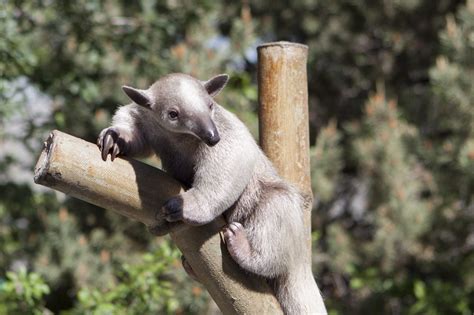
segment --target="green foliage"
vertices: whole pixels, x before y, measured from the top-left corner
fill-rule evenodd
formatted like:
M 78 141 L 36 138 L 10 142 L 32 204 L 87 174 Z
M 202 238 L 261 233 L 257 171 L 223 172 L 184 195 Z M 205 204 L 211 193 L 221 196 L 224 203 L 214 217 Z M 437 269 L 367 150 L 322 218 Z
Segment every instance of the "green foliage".
M 2 255 L 0 255 L 0 270 L 1 274 L 10 269 L 9 266 L 15 263 L 16 260 L 26 259 L 38 250 L 39 242 L 39 237 L 44 231 L 44 226 L 43 215 L 48 211 L 54 212 L 58 210 L 57 201 L 51 193 L 39 194 L 34 194 L 27 185 L 16 185 L 12 183 L 0 185 L 1 196 L 0 203 L 0 225 L 3 227 L 0 230 L 0 244 L 2 251 Z
M 454 287 L 451 285 L 439 280 L 429 281 L 424 282 L 424 281 L 419 280 L 414 282 L 413 291 L 417 301 L 409 308 L 409 314 L 430 314 L 439 315 L 448 313 L 465 314 L 465 315 L 472 314 L 471 302 L 469 294 L 461 287 Z
M 338 275 L 333 299 L 328 304 L 336 310 L 356 314 L 374 313 L 393 314 L 470 314 L 474 308 L 474 300 L 472 258 L 472 230 L 474 219 L 472 215 L 473 199 L 472 155 L 473 93 L 472 75 L 474 71 L 472 48 L 474 2 L 470 1 L 461 7 L 455 17 L 448 14 L 446 29 L 440 34 L 440 44 L 443 52 L 429 72 L 432 84 L 423 87 L 422 92 L 430 97 L 430 107 L 417 107 L 416 100 L 400 99 L 401 107 L 394 101 L 388 101 L 380 89 L 367 101 L 361 118 L 342 124 L 342 140 L 339 148 L 327 147 L 313 163 L 316 170 L 326 168 L 327 161 L 333 160 L 337 173 L 331 176 L 329 182 L 334 188 L 329 195 L 322 194 L 324 202 L 316 205 L 318 210 L 328 210 L 327 214 L 318 211 L 323 218 L 321 227 L 325 236 L 318 241 L 328 255 L 327 267 Z M 313 178 L 315 191 L 326 192 L 322 189 L 328 180 L 323 172 Z M 407 104 L 419 109 L 424 108 L 420 119 L 408 116 Z M 327 141 L 324 128 L 319 135 L 316 147 L 324 148 Z M 393 87 L 388 79 L 383 80 L 390 94 Z M 342 150 L 343 154 L 339 158 L 333 153 Z
M 50 314 L 47 309 L 44 308 L 44 296 L 50 293 L 50 290 L 48 286 L 38 274 L 33 272 L 28 273 L 25 268 L 21 268 L 18 272 L 6 272 L 6 279 L 0 279 L 0 314 L 30 314 L 41 315 Z
M 132 265 L 125 264 L 117 274 L 119 282 L 102 291 L 96 288 L 82 288 L 78 294 L 78 305 L 67 314 L 93 314 L 97 315 L 104 314 L 169 314 L 184 313 L 191 314 L 204 307 L 206 300 L 203 290 L 197 283 L 188 294 L 179 291 L 183 286 L 184 276 L 183 271 L 176 271 L 180 255 L 178 251 L 170 246 L 168 242 L 164 242 L 153 252 L 143 255 L 141 263 Z
M 335 192 L 338 174 L 341 172 L 342 166 L 342 151 L 340 145 L 341 136 L 334 120 L 328 126 L 321 130 L 318 139 L 317 144 L 311 148 L 312 187 L 315 192 L 317 192 L 317 198 L 324 202 L 328 202 L 330 198 Z
M 311 120 L 313 127 L 319 129 L 332 118 L 336 118 L 339 124 L 360 117 L 367 98 L 381 80 L 386 83 L 386 93 L 389 98 L 398 98 L 401 111 L 411 120 L 421 124 L 425 121 L 425 113 L 429 111 L 430 88 L 426 81 L 428 73 L 438 50 L 438 33 L 444 25 L 445 14 L 452 12 L 461 1 L 406 0 L 400 1 L 341 0 L 337 1 L 325 0 L 298 0 L 290 2 L 268 1 L 252 1 L 252 14 L 258 18 L 260 33 L 267 37 L 304 42 L 309 45 L 309 84 L 311 109 L 314 114 Z
M 331 314 L 471 314 L 474 309 L 473 202 L 474 192 L 474 83 L 474 2 L 461 0 L 434 1 L 424 0 L 374 1 L 330 0 L 262 1 L 138 1 L 94 0 L 18 1 L 0 0 L 0 219 L 0 276 L 25 264 L 32 273 L 21 271 L 5 276 L 0 285 L 0 313 L 129 314 L 168 313 L 209 313 L 207 294 L 183 275 L 176 250 L 171 248 L 167 240 L 151 238 L 140 225 L 100 209 L 33 186 L 31 172 L 39 148 L 47 133 L 55 127 L 94 142 L 99 130 L 108 124 L 114 109 L 128 100 L 119 89 L 123 83 L 145 88 L 163 74 L 180 70 L 203 79 L 225 71 L 232 76 L 228 88 L 217 100 L 238 115 L 257 136 L 256 102 L 257 98 L 255 44 L 272 39 L 297 41 L 309 44 L 309 81 L 312 183 L 315 199 L 313 220 L 314 268 Z
M 389 302 L 399 295 L 401 288 L 408 286 L 410 280 L 399 274 L 399 270 L 406 268 L 415 256 L 423 257 L 424 247 L 420 241 L 430 226 L 430 207 L 422 196 L 423 188 L 430 184 L 426 182 L 426 172 L 410 149 L 417 136 L 416 129 L 401 118 L 395 102 L 387 101 L 383 92 L 378 92 L 370 98 L 365 107 L 365 115 L 361 122 L 347 124 L 345 129 L 352 143 L 348 150 L 350 161 L 358 170 L 359 185 L 367 187 L 368 194 L 361 196 L 366 204 L 361 215 L 353 212 L 347 217 L 343 217 L 327 227 L 327 246 L 331 262 L 328 266 L 335 272 L 344 274 L 348 277 L 350 289 L 354 299 L 358 301 L 357 311 L 362 313 L 377 310 L 381 313 L 387 313 Z M 356 219 L 357 225 L 347 229 Z M 401 307 L 404 302 L 402 298 L 399 302 Z M 329 151 L 329 157 L 334 155 Z
M 459 180 L 454 182 L 440 174 L 446 184 L 440 187 L 443 192 L 447 192 L 446 196 L 455 191 L 461 192 L 463 200 L 471 200 L 474 187 L 473 167 L 474 163 L 474 132 L 472 127 L 474 123 L 474 113 L 473 109 L 474 95 L 474 86 L 471 81 L 474 73 L 474 44 L 473 40 L 474 34 L 474 5 L 473 1 L 468 1 L 466 6 L 460 9 L 456 19 L 452 16 L 448 16 L 446 29 L 441 33 L 442 47 L 445 53 L 437 59 L 436 66 L 432 68 L 430 73 L 433 84 L 433 90 L 436 97 L 431 118 L 433 127 L 427 140 L 427 145 L 430 149 L 426 153 L 428 159 L 432 159 L 438 169 L 447 169 L 449 173 L 455 173 Z
M 104 301 L 111 301 L 114 294 L 99 296 L 93 290 L 103 293 L 117 285 L 116 266 L 128 265 L 132 266 L 140 261 L 140 256 L 154 246 L 153 239 L 141 225 L 79 201 L 64 198 L 64 195 L 39 190 L 33 185 L 31 172 L 38 151 L 48 132 L 54 127 L 94 142 L 99 130 L 109 124 L 111 115 L 118 105 L 128 101 L 119 89 L 124 83 L 144 88 L 166 73 L 180 71 L 205 79 L 220 72 L 234 74 L 224 100 L 246 121 L 256 127 L 255 115 L 252 111 L 256 97 L 256 88 L 251 81 L 251 76 L 231 64 L 243 62 L 240 57 L 252 39 L 252 21 L 237 18 L 229 21 L 224 38 L 219 27 L 222 5 L 211 1 L 155 1 L 147 0 L 132 2 L 83 0 L 71 2 L 58 0 L 46 3 L 35 1 L 1 1 L 0 28 L 2 35 L 0 42 L 0 151 L 0 247 L 0 275 L 19 262 L 25 263 L 42 276 L 50 286 L 52 298 L 46 297 L 47 307 L 56 313 L 73 307 L 82 288 L 90 288 L 90 294 Z M 167 307 L 171 309 L 188 309 L 194 312 L 204 303 L 188 303 L 187 292 L 192 292 L 194 287 L 191 283 L 171 278 L 174 285 L 180 286 L 176 296 L 170 297 L 165 295 L 150 307 L 166 309 L 162 300 L 168 298 L 175 304 L 178 299 L 181 304 Z M 242 98 L 239 89 L 244 89 L 248 98 Z
M 354 153 L 360 170 L 367 179 L 370 191 L 369 204 L 372 213 L 366 217 L 375 228 L 373 232 L 373 243 L 365 244 L 370 252 L 378 253 L 382 259 L 382 268 L 392 270 L 405 260 L 405 256 L 420 253 L 419 237 L 429 228 L 429 209 L 426 204 L 421 198 L 422 189 L 430 184 L 423 181 L 425 172 L 419 163 L 415 160 L 415 156 L 409 153 L 410 139 L 416 137 L 415 129 L 400 119 L 395 102 L 387 102 L 382 94 L 377 94 L 368 101 L 365 110 L 366 114 L 361 126 L 352 130 L 354 138 Z

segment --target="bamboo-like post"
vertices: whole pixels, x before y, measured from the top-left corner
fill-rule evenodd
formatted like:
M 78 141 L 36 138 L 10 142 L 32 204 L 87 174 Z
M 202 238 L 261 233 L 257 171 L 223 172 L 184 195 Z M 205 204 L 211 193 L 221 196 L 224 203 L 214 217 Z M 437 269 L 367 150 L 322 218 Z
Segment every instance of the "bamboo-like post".
M 313 199 L 311 185 L 309 149 L 309 128 L 307 74 L 306 70 L 308 47 L 305 45 L 287 42 L 275 42 L 258 46 L 259 115 L 259 131 L 260 145 L 265 153 L 273 163 L 281 176 L 298 187 L 306 199 L 304 216 L 306 233 L 307 255 L 301 255 L 300 259 L 309 259 L 305 263 L 311 264 L 311 211 Z M 318 290 L 311 299 L 318 302 L 318 314 L 327 314 L 321 294 Z
M 117 212 L 128 217 L 139 221 L 150 227 L 164 221 L 157 221 L 154 217 L 155 213 L 167 199 L 184 190 L 177 181 L 158 169 L 132 159 L 118 158 L 111 162 L 102 161 L 99 150 L 96 145 L 58 131 L 53 131 L 46 142 L 35 168 L 35 182 L 42 185 L 61 191 L 69 195 Z M 283 314 L 278 303 L 264 280 L 246 273 L 235 263 L 226 250 L 219 233 L 225 224 L 224 218 L 220 217 L 209 224 L 198 227 L 194 227 L 181 224 L 170 226 L 171 238 L 184 255 L 198 277 L 224 314 Z
M 307 84 L 307 73 L 306 68 L 308 47 L 305 45 L 287 42 L 275 42 L 258 46 L 259 113 L 259 129 L 260 145 L 265 153 L 273 163 L 281 176 L 296 185 L 305 196 L 307 200 L 307 205 L 305 215 L 305 222 L 307 230 L 308 251 L 311 251 L 311 212 L 312 196 L 310 170 L 309 149 L 308 89 Z

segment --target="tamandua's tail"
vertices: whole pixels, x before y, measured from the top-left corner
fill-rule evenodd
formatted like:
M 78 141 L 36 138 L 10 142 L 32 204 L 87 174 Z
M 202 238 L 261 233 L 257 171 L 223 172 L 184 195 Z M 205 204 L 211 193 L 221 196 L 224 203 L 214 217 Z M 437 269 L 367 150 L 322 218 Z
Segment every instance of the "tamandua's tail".
M 274 280 L 274 287 L 277 298 L 281 305 L 283 310 L 286 315 L 327 315 L 327 311 L 324 304 L 322 296 L 314 279 L 310 266 L 301 266 L 301 270 L 296 270 L 283 277 L 280 277 Z

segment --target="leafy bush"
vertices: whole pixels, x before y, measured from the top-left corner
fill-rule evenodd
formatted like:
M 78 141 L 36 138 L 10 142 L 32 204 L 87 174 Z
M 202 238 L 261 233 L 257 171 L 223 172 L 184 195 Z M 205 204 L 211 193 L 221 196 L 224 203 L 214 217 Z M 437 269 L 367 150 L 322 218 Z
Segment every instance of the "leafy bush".
M 67 314 L 92 314 L 96 315 L 109 314 L 119 315 L 124 314 L 191 314 L 196 313 L 205 308 L 207 297 L 200 285 L 194 281 L 190 292 L 185 292 L 189 280 L 180 268 L 180 256 L 179 251 L 170 246 L 169 242 L 163 242 L 156 251 L 142 255 L 142 262 L 132 265 L 124 264 L 117 273 L 117 283 L 110 286 L 104 290 L 93 288 L 82 288 L 78 294 L 78 303 L 72 311 L 67 312 Z
M 0 314 L 29 314 L 40 315 L 51 314 L 44 306 L 44 299 L 45 295 L 49 294 L 50 290 L 48 286 L 40 276 L 34 272 L 27 272 L 25 268 L 21 268 L 18 272 L 13 272 L 11 271 L 6 273 L 6 279 L 0 280 Z

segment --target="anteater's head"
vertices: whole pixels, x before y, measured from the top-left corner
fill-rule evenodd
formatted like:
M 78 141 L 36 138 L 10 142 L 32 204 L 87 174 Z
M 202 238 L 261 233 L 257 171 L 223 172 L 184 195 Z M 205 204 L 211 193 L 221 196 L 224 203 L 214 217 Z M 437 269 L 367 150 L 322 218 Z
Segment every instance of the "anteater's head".
M 176 73 L 167 75 L 155 82 L 151 87 L 146 90 L 142 90 L 127 86 L 122 87 L 123 90 L 133 102 L 150 109 L 150 115 L 154 115 L 162 127 L 172 132 L 190 134 L 205 142 L 208 146 L 213 146 L 219 142 L 220 138 L 219 133 L 214 122 L 214 112 L 216 104 L 214 98 L 223 88 L 226 84 L 228 80 L 228 75 L 224 74 L 218 75 L 206 81 L 201 81 L 185 74 Z

